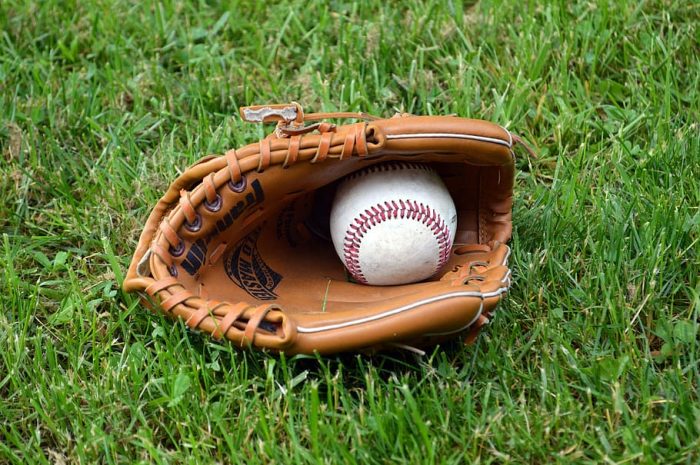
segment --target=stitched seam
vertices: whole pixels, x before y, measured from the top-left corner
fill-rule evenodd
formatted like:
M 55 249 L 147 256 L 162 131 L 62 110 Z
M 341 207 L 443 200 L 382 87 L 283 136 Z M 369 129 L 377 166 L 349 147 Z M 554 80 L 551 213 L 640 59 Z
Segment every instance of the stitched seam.
M 370 208 L 366 209 L 354 218 L 347 231 L 343 243 L 343 254 L 348 271 L 359 281 L 364 284 L 368 284 L 360 265 L 359 256 L 360 249 L 364 236 L 375 226 L 391 219 L 410 219 L 420 222 L 431 230 L 438 243 L 439 260 L 435 272 L 436 272 L 446 263 L 450 255 L 449 237 L 450 232 L 442 217 L 434 210 L 422 203 L 408 199 L 399 199 L 376 204 Z
M 297 326 L 298 333 L 314 333 L 328 331 L 367 323 L 394 316 L 409 311 L 440 301 L 463 297 L 476 297 L 482 300 L 479 314 L 481 312 L 484 299 L 501 296 L 507 292 L 510 286 L 511 271 L 507 270 L 506 274 L 501 280 L 503 286 L 491 292 L 483 293 L 480 291 L 460 291 L 437 296 L 430 297 L 426 299 L 413 302 L 407 305 L 392 309 L 366 317 L 340 323 L 318 327 Z M 507 251 L 501 263 L 502 266 L 507 266 L 511 251 L 510 247 L 504 245 Z M 472 321 L 470 325 L 477 320 L 479 315 L 477 314 Z
M 496 144 L 512 148 L 512 137 L 507 130 L 509 137 L 509 141 L 507 141 L 500 139 L 482 136 L 456 133 L 426 133 L 404 134 L 399 134 L 387 135 L 386 139 L 390 140 L 394 139 L 413 139 L 428 138 L 430 139 L 441 138 L 464 139 Z
M 483 299 L 502 296 L 508 291 L 508 286 L 505 286 L 488 293 L 484 293 L 472 291 L 462 291 L 434 297 L 389 310 L 385 312 L 354 320 L 319 327 L 297 326 L 298 333 L 315 333 L 344 328 L 363 324 L 394 316 L 409 311 L 422 307 L 422 306 L 449 299 L 464 297 L 473 297 L 481 299 L 483 304 Z M 476 314 L 469 326 L 478 319 L 479 314 Z

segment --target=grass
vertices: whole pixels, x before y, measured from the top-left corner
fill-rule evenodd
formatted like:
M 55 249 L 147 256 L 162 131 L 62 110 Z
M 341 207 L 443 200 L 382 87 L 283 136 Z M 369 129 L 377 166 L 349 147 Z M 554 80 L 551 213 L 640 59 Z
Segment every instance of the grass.
M 454 1 L 352 2 L 227 2 L 6 0 L 0 3 L 0 452 L 0 463 L 700 463 L 700 430 L 698 316 L 700 309 L 700 6 L 686 1 L 515 2 L 484 0 L 475 5 Z M 519 153 L 512 260 L 514 284 L 497 317 L 475 345 L 447 344 L 418 359 L 409 353 L 317 359 L 246 352 L 211 341 L 151 314 L 118 289 L 144 219 L 171 179 L 196 158 L 258 140 L 263 131 L 236 118 L 239 104 L 301 101 L 309 111 L 360 110 L 388 116 L 397 111 L 425 114 L 453 113 L 495 121 L 530 139 L 540 155 L 535 159 Z

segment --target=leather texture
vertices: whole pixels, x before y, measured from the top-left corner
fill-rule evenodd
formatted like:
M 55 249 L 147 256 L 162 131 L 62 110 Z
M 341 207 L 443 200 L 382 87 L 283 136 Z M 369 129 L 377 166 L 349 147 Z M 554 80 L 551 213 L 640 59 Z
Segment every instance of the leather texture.
M 423 116 L 401 115 L 383 120 L 362 113 L 304 114 L 300 105 L 294 104 L 242 108 L 242 116 L 253 121 L 279 123 L 274 133 L 262 140 L 219 156 L 206 157 L 187 169 L 172 184 L 150 214 L 124 281 L 124 290 L 139 293 L 148 307 L 184 320 L 189 327 L 244 346 L 296 354 L 372 351 L 394 348 L 418 348 L 461 335 L 469 343 L 489 319 L 511 283 L 508 264 L 514 173 L 514 137 L 502 127 L 485 121 L 448 116 Z M 372 165 L 391 161 L 429 163 L 441 176 L 455 202 L 458 214 L 458 229 L 449 261 L 435 276 L 423 283 L 393 286 L 370 286 L 352 282 L 335 252 L 328 233 L 329 212 L 337 182 L 350 173 Z M 338 126 L 327 121 L 337 117 L 371 120 Z M 309 126 L 305 121 L 323 121 Z

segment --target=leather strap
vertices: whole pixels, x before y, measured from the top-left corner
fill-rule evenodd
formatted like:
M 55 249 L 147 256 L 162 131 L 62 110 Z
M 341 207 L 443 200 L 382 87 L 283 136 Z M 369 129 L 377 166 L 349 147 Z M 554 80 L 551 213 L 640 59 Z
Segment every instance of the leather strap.
M 297 131 L 300 129 L 289 123 L 295 123 L 299 126 L 305 121 L 317 121 L 329 119 L 347 119 L 378 120 L 382 118 L 363 112 L 321 112 L 304 114 L 303 109 L 300 104 L 294 102 L 287 104 L 262 105 L 248 106 L 240 107 L 240 114 L 243 120 L 248 122 L 255 123 L 285 122 L 291 127 L 290 131 Z M 300 134 L 298 132 L 292 135 Z

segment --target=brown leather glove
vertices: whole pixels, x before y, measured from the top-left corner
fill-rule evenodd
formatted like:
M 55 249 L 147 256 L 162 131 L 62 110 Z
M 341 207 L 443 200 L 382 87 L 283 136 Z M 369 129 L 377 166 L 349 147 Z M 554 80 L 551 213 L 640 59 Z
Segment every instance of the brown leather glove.
M 483 121 L 449 116 L 422 116 L 400 115 L 386 120 L 360 113 L 304 114 L 299 104 L 243 107 L 240 115 L 249 122 L 278 122 L 276 131 L 265 139 L 219 156 L 204 157 L 175 180 L 149 216 L 124 282 L 124 290 L 139 293 L 147 304 L 184 321 L 190 327 L 241 345 L 293 353 L 371 351 L 393 347 L 416 348 L 461 335 L 470 343 L 491 315 L 510 284 L 508 260 L 514 171 L 513 145 L 520 140 L 498 125 Z M 421 283 L 393 286 L 371 286 L 350 282 L 328 236 L 328 216 L 336 182 L 351 172 L 385 161 L 428 162 L 442 178 L 454 200 L 458 214 L 458 229 L 449 261 L 432 279 Z M 352 117 L 366 122 L 337 126 L 326 121 L 309 125 L 304 122 Z

